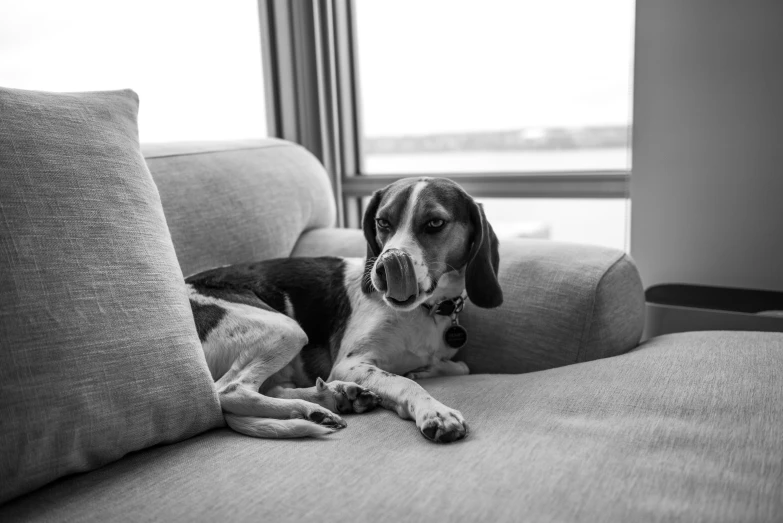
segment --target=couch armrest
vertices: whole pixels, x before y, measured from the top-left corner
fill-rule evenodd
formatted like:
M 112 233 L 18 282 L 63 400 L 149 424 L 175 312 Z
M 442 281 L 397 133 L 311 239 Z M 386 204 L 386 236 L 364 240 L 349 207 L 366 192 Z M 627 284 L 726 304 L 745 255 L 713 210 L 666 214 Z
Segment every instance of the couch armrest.
M 458 358 L 466 362 L 473 373 L 517 373 L 535 371 L 622 354 L 637 346 L 641 337 L 644 323 L 645 303 L 642 283 L 636 266 L 628 255 L 619 250 L 601 247 L 536 240 L 507 240 L 501 243 L 499 280 L 504 293 L 504 304 L 496 309 L 483 309 L 467 305 L 462 323 L 468 331 L 471 343 L 459 352 Z
M 645 305 L 643 289 L 639 273 L 630 257 L 621 251 L 609 248 L 535 240 L 501 240 L 499 278 L 504 294 L 504 304 L 496 309 L 479 309 L 469 302 L 460 320 L 468 331 L 469 343 L 456 357 L 468 363 L 472 373 L 520 373 L 540 370 L 622 354 L 637 346 L 643 330 Z M 293 256 L 365 256 L 365 246 L 361 231 L 341 229 L 319 229 L 302 234 L 293 251 Z

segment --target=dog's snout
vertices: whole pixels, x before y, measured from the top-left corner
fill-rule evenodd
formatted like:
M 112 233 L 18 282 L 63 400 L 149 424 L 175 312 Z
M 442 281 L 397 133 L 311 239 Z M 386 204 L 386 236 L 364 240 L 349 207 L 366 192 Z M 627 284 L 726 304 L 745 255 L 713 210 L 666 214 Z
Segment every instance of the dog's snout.
M 415 268 L 411 257 L 408 253 L 400 249 L 389 249 L 381 255 L 376 264 L 374 283 L 378 289 L 384 292 L 387 299 L 397 304 L 408 304 L 413 302 L 418 295 L 418 285 Z

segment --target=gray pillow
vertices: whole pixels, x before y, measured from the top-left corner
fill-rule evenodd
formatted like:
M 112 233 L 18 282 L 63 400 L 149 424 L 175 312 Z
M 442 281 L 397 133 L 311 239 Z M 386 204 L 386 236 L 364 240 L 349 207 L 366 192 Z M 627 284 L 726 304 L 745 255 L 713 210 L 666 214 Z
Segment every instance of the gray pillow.
M 217 396 L 198 340 L 181 274 L 154 183 L 139 150 L 137 124 L 138 98 L 133 91 L 58 94 L 0 88 L 0 478 L 0 503 L 64 475 L 98 467 L 129 452 L 160 443 L 174 442 L 223 424 Z

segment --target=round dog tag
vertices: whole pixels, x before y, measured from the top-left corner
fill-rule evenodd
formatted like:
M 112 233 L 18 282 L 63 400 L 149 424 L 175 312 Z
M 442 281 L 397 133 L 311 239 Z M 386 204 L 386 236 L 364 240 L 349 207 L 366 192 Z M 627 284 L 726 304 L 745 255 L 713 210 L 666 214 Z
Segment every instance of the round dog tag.
M 467 343 L 467 332 L 465 328 L 457 324 L 454 324 L 444 331 L 444 341 L 449 346 L 456 349 L 462 348 Z

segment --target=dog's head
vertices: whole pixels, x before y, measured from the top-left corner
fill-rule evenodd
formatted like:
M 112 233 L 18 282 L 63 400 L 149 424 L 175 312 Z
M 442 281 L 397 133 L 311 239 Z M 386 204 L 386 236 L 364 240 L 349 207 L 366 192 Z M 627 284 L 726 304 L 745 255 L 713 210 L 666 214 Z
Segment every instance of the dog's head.
M 469 299 L 478 307 L 491 308 L 501 305 L 503 298 L 497 277 L 499 261 L 498 240 L 481 207 L 455 182 L 442 178 L 402 179 L 374 193 L 365 213 L 363 221 L 364 234 L 367 241 L 367 257 L 363 288 L 365 292 L 382 291 L 384 301 L 391 307 L 401 310 L 411 310 L 425 302 L 431 304 L 446 298 L 453 298 L 466 289 Z

